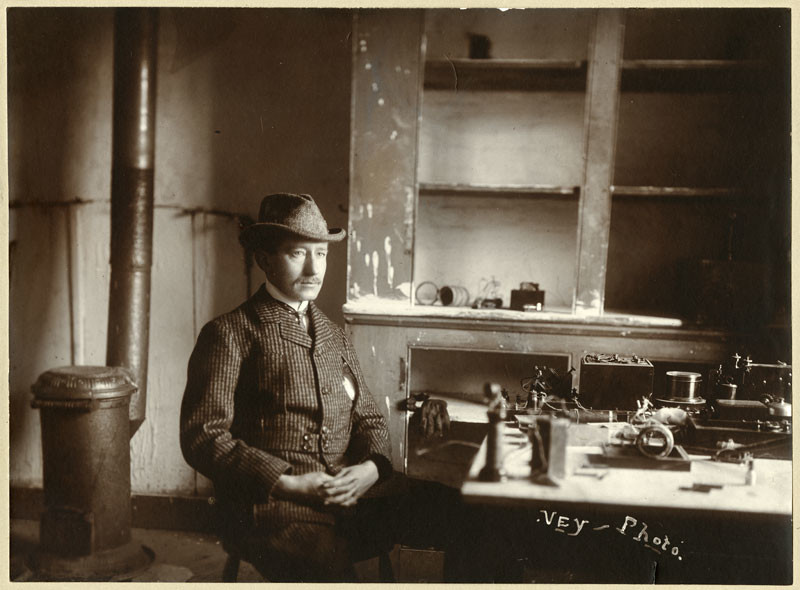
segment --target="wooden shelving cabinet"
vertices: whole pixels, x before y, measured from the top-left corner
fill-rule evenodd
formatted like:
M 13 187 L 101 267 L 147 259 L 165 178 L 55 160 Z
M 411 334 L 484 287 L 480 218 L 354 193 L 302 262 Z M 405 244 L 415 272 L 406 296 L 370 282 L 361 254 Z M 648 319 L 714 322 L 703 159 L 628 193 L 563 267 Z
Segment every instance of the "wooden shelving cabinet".
M 788 12 L 781 10 L 627 10 L 615 152 L 605 298 L 606 309 L 680 317 L 690 322 L 709 316 L 703 293 L 727 294 L 705 323 L 752 328 L 774 320 L 788 322 L 788 273 L 789 217 Z
M 395 406 L 419 385 L 435 383 L 422 373 L 433 369 L 419 358 L 438 358 L 445 376 L 460 370 L 457 389 L 474 395 L 490 375 L 469 359 L 476 350 L 496 361 L 495 373 L 518 371 L 520 357 L 549 358 L 559 366 L 578 366 L 583 352 L 635 353 L 655 361 L 658 381 L 667 367 L 708 368 L 735 350 L 785 356 L 789 348 L 764 326 L 784 325 L 778 313 L 756 325 L 695 325 L 679 297 L 692 288 L 676 270 L 684 260 L 723 259 L 768 262 L 774 282 L 771 310 L 779 310 L 788 284 L 788 97 L 786 93 L 788 11 L 584 10 L 537 9 L 505 12 L 486 10 L 367 10 L 356 13 L 353 30 L 351 173 L 346 321 L 368 379 L 392 426 L 396 467 L 406 467 L 406 415 Z M 537 282 L 546 292 L 544 313 L 417 305 L 414 287 L 424 282 L 466 287 L 473 299 L 488 282 L 499 282 L 504 307 L 521 281 Z M 479 35 L 488 56 L 470 57 L 470 36 Z

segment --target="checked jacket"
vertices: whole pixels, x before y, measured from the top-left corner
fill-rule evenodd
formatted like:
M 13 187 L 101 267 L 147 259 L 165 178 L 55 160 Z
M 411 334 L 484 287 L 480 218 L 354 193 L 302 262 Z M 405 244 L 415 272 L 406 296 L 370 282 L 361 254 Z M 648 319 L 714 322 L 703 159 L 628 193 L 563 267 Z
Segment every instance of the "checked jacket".
M 284 473 L 298 475 L 322 470 L 334 475 L 347 465 L 373 459 L 378 467 L 381 482 L 391 475 L 389 436 L 385 421 L 365 383 L 354 350 L 341 329 L 328 319 L 312 301 L 307 309 L 311 328 L 307 333 L 293 308 L 272 298 L 263 286 L 240 307 L 204 325 L 189 361 L 187 382 L 180 414 L 180 445 L 186 461 L 195 469 L 213 481 L 217 500 L 237 510 L 238 518 L 260 528 L 277 528 L 293 522 L 332 523 L 336 521 L 336 509 L 275 498 L 270 494 L 279 477 Z M 347 372 L 356 383 L 354 400 L 343 384 Z

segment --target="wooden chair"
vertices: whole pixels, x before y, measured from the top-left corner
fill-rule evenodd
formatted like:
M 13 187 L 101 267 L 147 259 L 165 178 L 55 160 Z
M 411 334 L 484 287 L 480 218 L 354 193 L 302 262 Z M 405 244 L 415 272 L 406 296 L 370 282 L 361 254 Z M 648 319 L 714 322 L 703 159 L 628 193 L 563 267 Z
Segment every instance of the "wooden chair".
M 240 556 L 234 552 L 229 552 L 223 570 L 222 577 L 222 581 L 228 583 L 233 583 L 237 581 L 238 574 L 241 560 Z M 378 556 L 379 561 L 378 566 L 379 581 L 382 583 L 395 583 L 394 573 L 390 557 L 388 551 L 381 551 Z
M 223 569 L 222 578 L 223 582 L 231 583 L 237 581 L 238 573 L 241 559 L 238 555 L 230 553 L 229 552 Z
M 390 537 L 372 539 L 358 547 L 352 546 L 354 562 L 358 562 L 378 556 L 378 573 L 379 581 L 385 583 L 391 583 L 395 582 L 394 572 L 390 557 L 390 553 L 394 546 L 394 540 Z M 232 543 L 226 542 L 226 537 L 223 533 L 223 521 L 225 517 L 217 509 L 216 516 L 216 528 L 227 556 L 222 575 L 222 582 L 236 582 L 242 557 Z M 217 504 L 215 500 L 212 504 Z

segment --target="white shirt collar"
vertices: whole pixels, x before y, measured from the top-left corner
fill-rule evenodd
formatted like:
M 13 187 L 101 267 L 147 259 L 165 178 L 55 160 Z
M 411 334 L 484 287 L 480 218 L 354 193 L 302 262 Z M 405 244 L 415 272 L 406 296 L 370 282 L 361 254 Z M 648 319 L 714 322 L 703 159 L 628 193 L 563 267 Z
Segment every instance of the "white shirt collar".
M 267 279 L 265 279 L 265 287 L 267 291 L 273 298 L 286 304 L 299 313 L 306 313 L 309 302 L 307 301 L 293 301 L 288 298 L 276 287 Z

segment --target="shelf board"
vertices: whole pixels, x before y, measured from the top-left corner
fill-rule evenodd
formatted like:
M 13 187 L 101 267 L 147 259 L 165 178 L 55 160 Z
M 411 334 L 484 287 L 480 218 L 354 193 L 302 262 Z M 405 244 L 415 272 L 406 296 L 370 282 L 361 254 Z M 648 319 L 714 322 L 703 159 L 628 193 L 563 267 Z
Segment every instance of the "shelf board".
M 507 70 L 571 71 L 578 72 L 586 69 L 587 64 L 585 60 L 556 59 L 494 59 L 448 58 L 443 59 L 430 59 L 426 61 L 426 68 L 444 69 L 468 71 Z M 730 70 L 739 69 L 756 69 L 765 68 L 769 62 L 762 60 L 700 59 L 627 59 L 622 62 L 622 70 L 643 69 L 696 69 L 703 70 L 726 69 Z
M 419 196 L 438 195 L 472 197 L 518 197 L 522 198 L 539 196 L 562 197 L 574 197 L 578 195 L 580 190 L 578 186 L 536 185 L 482 185 L 438 183 L 419 183 Z
M 696 187 L 673 187 L 651 186 L 622 186 L 612 185 L 611 189 L 612 195 L 616 196 L 637 197 L 652 197 L 697 198 L 701 197 L 714 198 L 730 198 L 738 196 L 740 193 L 739 189 L 727 187 L 710 187 L 706 188 Z
M 482 59 L 455 58 L 427 60 L 425 66 L 425 90 L 485 90 L 584 91 L 586 87 L 587 62 L 582 60 L 536 59 Z M 760 60 L 699 59 L 636 59 L 622 61 L 622 91 L 645 92 L 710 92 L 730 90 L 761 90 L 772 75 L 769 61 Z
M 706 338 L 710 335 L 721 336 L 722 332 L 718 330 L 700 329 L 688 326 L 681 318 L 637 315 L 622 313 L 607 312 L 601 315 L 592 315 L 573 313 L 567 308 L 549 307 L 541 312 L 526 312 L 507 309 L 474 309 L 467 307 L 447 307 L 440 305 L 412 305 L 406 300 L 385 300 L 368 296 L 356 301 L 349 301 L 342 307 L 346 322 L 401 326 L 462 327 L 469 329 L 529 332 L 550 332 L 563 335 L 575 331 L 580 333 L 606 330 L 608 334 L 619 334 L 620 327 L 631 331 L 628 336 L 639 330 L 654 331 L 649 337 L 658 337 L 659 331 L 666 331 L 661 335 L 679 333 L 686 337 Z
M 572 70 L 579 70 L 586 67 L 586 60 L 520 58 L 516 59 L 497 59 L 445 58 L 443 59 L 430 59 L 426 61 L 426 66 L 439 67 L 447 66 L 472 70 L 505 69 Z
M 477 59 L 456 58 L 427 60 L 425 66 L 425 90 L 525 90 L 556 91 L 584 91 L 586 82 L 586 62 L 579 60 L 531 59 Z
M 623 92 L 673 92 L 682 93 L 761 90 L 770 82 L 771 73 L 768 62 L 761 60 L 718 60 L 708 59 L 686 60 L 667 60 L 650 59 L 646 60 L 624 60 L 622 64 L 621 88 Z
M 702 71 L 723 70 L 753 70 L 765 68 L 769 63 L 763 60 L 738 60 L 716 59 L 637 59 L 635 60 L 623 60 L 622 66 L 623 70 L 698 70 Z
M 534 185 L 485 185 L 421 182 L 418 187 L 420 196 L 442 195 L 447 196 L 480 197 L 515 197 L 522 198 L 543 196 L 558 197 L 577 197 L 580 192 L 580 186 Z M 611 193 L 615 196 L 653 198 L 732 198 L 741 195 L 740 189 L 729 187 L 674 187 L 652 186 L 625 186 L 611 185 Z

